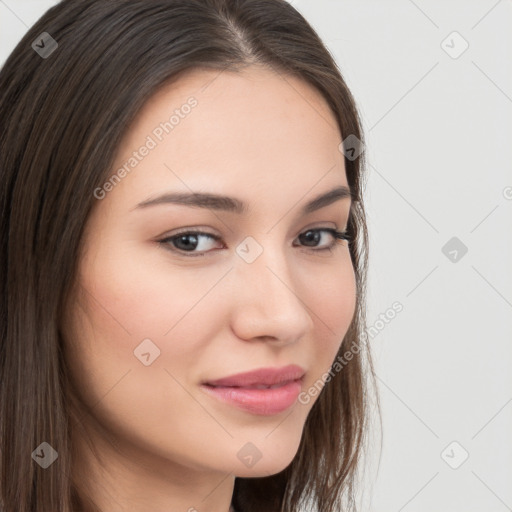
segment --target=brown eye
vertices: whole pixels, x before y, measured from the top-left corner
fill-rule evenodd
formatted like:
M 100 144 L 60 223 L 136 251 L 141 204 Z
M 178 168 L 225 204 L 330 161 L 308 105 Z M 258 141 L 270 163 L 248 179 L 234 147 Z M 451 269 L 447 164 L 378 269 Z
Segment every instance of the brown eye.
M 186 232 L 183 232 L 161 240 L 158 242 L 172 250 L 178 252 L 188 253 L 192 256 L 200 256 L 207 252 L 208 252 L 208 242 L 203 240 L 207 240 L 220 241 L 219 237 L 210 233 L 195 231 L 190 231 Z
M 320 228 L 318 229 L 311 229 L 304 232 L 298 237 L 302 243 L 308 247 L 317 247 L 322 238 L 322 234 L 326 232 L 331 235 L 332 242 L 325 247 L 321 247 L 317 249 L 312 249 L 318 251 L 327 250 L 331 250 L 336 244 L 340 240 L 348 240 L 347 231 L 340 232 L 333 228 Z

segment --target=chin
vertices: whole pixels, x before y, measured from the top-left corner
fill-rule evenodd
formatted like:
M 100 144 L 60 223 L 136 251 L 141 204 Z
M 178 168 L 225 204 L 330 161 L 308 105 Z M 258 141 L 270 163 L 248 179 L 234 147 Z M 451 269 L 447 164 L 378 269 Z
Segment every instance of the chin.
M 280 439 L 276 436 L 272 443 L 272 433 L 269 437 L 253 443 L 249 441 L 240 448 L 236 453 L 237 461 L 237 467 L 234 471 L 237 477 L 266 477 L 280 473 L 290 465 L 297 453 L 300 441 L 300 435 L 297 441 L 292 443 L 289 438 L 287 443 L 276 443 Z

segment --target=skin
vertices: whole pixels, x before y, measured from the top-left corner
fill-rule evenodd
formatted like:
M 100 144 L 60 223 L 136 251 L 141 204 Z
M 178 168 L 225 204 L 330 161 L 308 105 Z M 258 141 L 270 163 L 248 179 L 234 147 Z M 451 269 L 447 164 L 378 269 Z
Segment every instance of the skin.
M 273 416 L 255 415 L 214 399 L 200 388 L 201 382 L 259 368 L 298 364 L 306 370 L 302 390 L 307 390 L 330 368 L 355 312 L 355 277 L 347 241 L 338 241 L 331 252 L 318 250 L 334 242 L 327 231 L 309 245 L 297 237 L 308 229 L 324 227 L 346 230 L 351 199 L 341 199 L 313 213 L 301 215 L 300 208 L 315 196 L 347 183 L 343 156 L 338 147 L 342 140 L 333 115 L 322 96 L 305 82 L 253 65 L 238 73 L 196 69 L 158 91 L 144 106 L 120 146 L 112 172 L 121 167 L 154 129 L 193 94 L 199 103 L 161 142 L 96 205 L 86 225 L 84 251 L 79 263 L 78 293 L 69 304 L 63 328 L 71 374 L 91 415 L 82 414 L 81 430 L 73 432 L 77 474 L 103 511 L 168 511 L 229 512 L 235 477 L 260 477 L 278 473 L 290 464 L 297 451 L 306 419 L 318 396 Z M 202 191 L 232 196 L 248 203 L 249 215 L 172 204 L 135 208 L 140 202 L 165 192 Z M 202 236 L 192 252 L 207 252 L 206 257 L 191 257 L 177 245 L 158 243 L 183 228 L 200 229 L 221 237 L 220 242 Z M 253 237 L 264 251 L 250 264 L 236 253 L 236 248 L 247 236 Z M 146 367 L 133 352 L 148 337 L 160 349 L 160 356 Z M 260 461 L 248 468 L 236 455 L 250 441 L 261 453 Z M 103 468 L 97 463 L 84 440 L 86 431 L 101 456 Z M 115 441 L 115 447 L 105 438 L 108 433 Z

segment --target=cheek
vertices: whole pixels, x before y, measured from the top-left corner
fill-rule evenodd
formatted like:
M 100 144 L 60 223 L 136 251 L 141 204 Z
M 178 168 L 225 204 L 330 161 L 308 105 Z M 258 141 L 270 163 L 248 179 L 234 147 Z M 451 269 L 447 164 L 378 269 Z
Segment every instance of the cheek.
M 89 396 L 87 403 L 94 403 L 129 371 L 122 386 L 134 386 L 133 398 L 156 389 L 166 394 L 173 385 L 173 381 L 165 372 L 165 368 L 181 380 L 187 377 L 186 369 L 194 367 L 204 350 L 204 344 L 213 337 L 207 331 L 214 331 L 221 320 L 222 305 L 215 298 L 215 292 L 208 294 L 225 271 L 221 269 L 207 274 L 200 269 L 170 268 L 165 258 L 159 257 L 141 264 L 142 259 L 128 250 L 115 252 L 115 246 L 109 246 L 83 260 L 80 275 L 83 292 L 74 311 L 73 338 L 79 348 L 74 357 L 73 365 L 81 383 L 80 387 Z
M 159 447 L 166 447 L 178 457 L 186 459 L 197 450 L 193 441 L 204 437 L 204 431 L 190 425 L 205 425 L 204 412 L 184 388 L 189 388 L 187 370 L 194 367 L 203 350 L 200 340 L 207 339 L 199 331 L 201 325 L 193 310 L 184 317 L 197 300 L 201 286 L 186 288 L 186 294 L 177 294 L 172 289 L 183 290 L 183 283 L 178 282 L 180 272 L 163 284 L 161 277 L 126 267 L 118 266 L 115 273 L 105 266 L 90 273 L 82 273 L 83 285 L 87 290 L 74 310 L 72 328 L 66 329 L 66 337 L 73 335 L 73 346 L 77 346 L 68 359 L 80 393 L 96 419 L 112 433 L 146 450 L 158 451 Z M 150 365 L 144 365 L 144 353 L 149 353 Z M 168 437 L 171 430 L 175 439 L 181 439 L 180 443 L 175 443 Z M 142 341 L 147 339 L 145 347 L 143 351 L 138 349 Z M 176 411 L 182 411 L 183 415 L 176 415 Z M 211 307 L 216 301 L 208 301 Z M 190 318 L 194 318 L 192 327 Z M 94 275 L 94 280 L 87 277 Z
M 316 313 L 321 317 L 324 316 L 331 322 L 326 322 L 336 334 L 344 333 L 354 314 L 356 302 L 356 283 L 354 270 L 352 265 L 347 264 L 340 266 L 339 270 L 333 271 L 331 276 L 326 276 L 322 283 L 322 285 L 318 287 L 319 291 L 315 304 L 318 304 Z
M 194 309 L 209 293 L 228 268 L 217 268 L 195 266 L 184 263 L 177 263 L 167 256 L 165 249 L 149 248 L 138 241 L 134 242 L 134 247 L 124 241 L 124 251 L 118 251 L 115 247 L 107 247 L 102 250 L 103 256 L 95 257 L 95 265 L 85 266 L 82 282 L 97 300 L 97 305 L 103 307 L 104 311 L 96 311 L 98 325 L 112 326 L 120 335 L 130 333 L 133 342 L 138 338 L 152 337 L 161 338 L 174 332 L 175 328 L 190 321 Z M 215 301 L 210 299 L 209 306 L 214 308 Z M 102 265 L 97 265 L 96 261 L 101 261 Z
M 315 352 L 313 358 L 316 362 L 314 374 L 322 373 L 329 369 L 339 349 L 354 316 L 356 305 L 356 279 L 352 264 L 347 260 L 334 270 L 330 269 L 328 274 L 324 275 L 320 284 L 316 286 L 316 293 L 308 292 L 310 302 L 307 302 L 312 317 L 315 323 L 314 346 Z M 312 282 L 307 289 L 313 289 Z

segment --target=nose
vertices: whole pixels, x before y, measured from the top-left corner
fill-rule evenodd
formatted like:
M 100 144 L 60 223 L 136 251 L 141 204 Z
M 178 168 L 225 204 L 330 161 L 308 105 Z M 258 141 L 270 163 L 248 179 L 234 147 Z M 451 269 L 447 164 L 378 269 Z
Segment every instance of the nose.
M 233 330 L 238 337 L 245 340 L 262 340 L 271 341 L 276 344 L 283 345 L 297 342 L 313 327 L 313 321 L 306 304 L 306 297 L 301 297 L 290 271 L 289 266 L 284 262 L 284 258 L 271 257 L 269 251 L 265 251 L 253 262 L 249 264 L 242 260 L 238 261 L 232 274 L 232 278 L 235 282 L 233 295 L 236 305 L 233 311 L 232 324 Z

